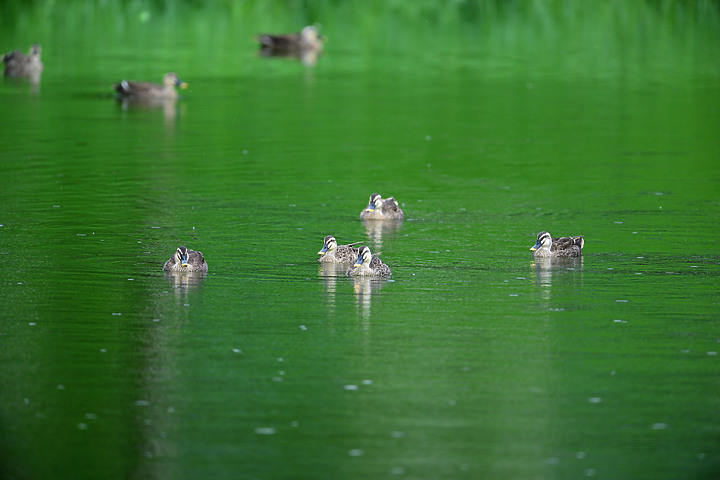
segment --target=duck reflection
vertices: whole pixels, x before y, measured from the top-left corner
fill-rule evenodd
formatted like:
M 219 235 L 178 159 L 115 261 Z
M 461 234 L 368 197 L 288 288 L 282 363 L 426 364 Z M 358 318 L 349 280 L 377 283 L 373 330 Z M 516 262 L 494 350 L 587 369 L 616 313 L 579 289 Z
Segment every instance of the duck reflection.
M 272 48 L 265 47 L 260 49 L 260 55 L 263 57 L 286 57 L 298 59 L 306 66 L 312 67 L 317 63 L 319 56 L 319 52 L 315 50 L 303 50 L 296 52 L 279 51 Z
M 177 107 L 177 98 L 139 98 L 117 97 L 117 103 L 123 112 L 136 111 L 151 111 L 158 110 L 162 111 L 164 122 L 166 127 L 173 127 L 178 116 Z
M 530 263 L 530 268 L 534 271 L 538 285 L 542 288 L 544 298 L 549 301 L 553 280 L 556 284 L 560 281 L 562 284 L 571 283 L 582 282 L 582 277 L 583 257 L 572 258 L 552 257 L 536 257 Z
M 170 271 L 164 271 L 164 275 L 169 284 L 173 287 L 177 297 L 185 298 L 190 291 L 200 286 L 204 281 L 207 274 L 206 272 L 192 272 Z
M 382 248 L 382 244 L 383 236 L 391 234 L 398 230 L 403 222 L 401 218 L 396 220 L 383 220 L 379 221 L 375 220 L 362 220 L 364 226 L 367 234 L 374 244 L 376 249 L 379 250 Z
M 327 301 L 331 313 L 334 312 L 336 301 L 337 285 L 338 277 L 345 277 L 345 272 L 347 268 L 347 263 L 332 263 L 322 262 L 319 267 L 319 274 L 323 279 Z
M 371 296 L 379 292 L 389 280 L 383 277 L 379 277 L 358 276 L 349 278 L 352 283 L 356 299 L 356 303 L 361 312 L 364 319 L 369 319 L 371 312 Z M 367 329 L 370 325 L 365 325 Z

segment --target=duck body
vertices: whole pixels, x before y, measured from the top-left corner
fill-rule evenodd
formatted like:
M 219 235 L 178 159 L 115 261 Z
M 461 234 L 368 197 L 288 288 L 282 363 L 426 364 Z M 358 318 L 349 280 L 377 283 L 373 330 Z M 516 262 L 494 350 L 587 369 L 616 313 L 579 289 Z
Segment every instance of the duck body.
M 324 243 L 322 248 L 318 253 L 320 256 L 318 260 L 319 262 L 328 263 L 353 263 L 357 261 L 359 249 L 354 247 L 359 241 L 351 244 L 338 246 L 336 239 L 331 235 L 329 235 L 324 238 Z
M 387 277 L 391 275 L 391 271 L 389 267 L 380 260 L 379 256 L 371 254 L 369 247 L 365 246 L 361 246 L 358 253 L 358 257 L 354 264 L 347 270 L 346 274 L 349 276 L 366 276 Z
M 167 272 L 208 272 L 208 266 L 201 252 L 192 250 L 184 246 L 179 246 L 176 251 L 164 265 L 163 270 Z
M 2 56 L 2 60 L 4 64 L 4 75 L 8 77 L 38 77 L 42 71 L 43 67 L 43 63 L 40 59 L 40 45 L 34 44 L 31 48 L 28 55 L 23 54 L 18 50 L 7 53 Z
M 149 82 L 140 82 L 124 80 L 113 86 L 115 90 L 121 98 L 144 100 L 157 99 L 177 99 L 178 95 L 176 87 L 179 87 L 183 89 L 187 87 L 186 83 L 181 81 L 176 73 L 170 72 L 164 75 L 162 84 L 157 84 Z
M 320 52 L 323 47 L 323 40 L 319 35 L 317 29 L 313 26 L 306 26 L 299 33 L 283 34 L 261 34 L 257 36 L 257 40 L 262 50 L 269 50 L 268 54 L 300 54 L 307 51 L 313 51 Z
M 537 234 L 537 240 L 534 246 L 529 249 L 533 252 L 534 257 L 548 257 L 573 258 L 581 256 L 584 243 L 583 236 L 577 236 L 554 238 L 545 230 Z
M 383 199 L 379 194 L 375 193 L 370 196 L 368 205 L 361 211 L 360 216 L 361 219 L 370 220 L 378 220 L 389 219 L 393 220 L 402 219 L 404 215 L 394 197 Z

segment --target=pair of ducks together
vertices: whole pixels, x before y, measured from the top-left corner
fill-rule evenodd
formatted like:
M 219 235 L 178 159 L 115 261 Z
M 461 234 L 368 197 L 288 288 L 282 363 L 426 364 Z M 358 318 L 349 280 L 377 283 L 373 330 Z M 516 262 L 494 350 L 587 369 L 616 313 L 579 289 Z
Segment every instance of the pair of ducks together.
M 179 96 L 174 87 L 186 88 L 187 84 L 181 81 L 175 73 L 171 72 L 164 75 L 162 84 L 156 84 L 148 82 L 136 82 L 124 80 L 112 86 L 121 97 L 140 100 L 161 99 L 175 99 Z M 39 77 L 44 65 L 40 59 L 40 45 L 36 44 L 31 47 L 28 56 L 17 50 L 4 54 L 2 59 L 4 66 L 4 76 L 17 78 L 26 77 Z
M 124 80 L 112 86 L 121 98 L 141 100 L 157 100 L 176 99 L 179 95 L 174 87 L 186 88 L 187 84 L 181 81 L 175 73 L 171 72 L 164 75 L 162 85 L 148 82 L 137 82 Z M 28 77 L 37 79 L 44 68 L 40 57 L 41 49 L 39 44 L 35 44 L 31 48 L 28 56 L 17 50 L 4 54 L 1 59 L 5 66 L 4 71 L 4 76 L 17 78 Z
M 131 100 L 175 100 L 179 96 L 176 87 L 182 89 L 187 88 L 187 83 L 180 80 L 177 74 L 173 72 L 169 72 L 164 75 L 162 84 L 124 80 L 113 86 L 120 97 Z M 276 52 L 294 53 L 310 50 L 318 52 L 322 50 L 322 40 L 314 26 L 307 26 L 298 33 L 274 35 L 270 34 L 259 35 L 257 39 L 261 47 L 271 49 Z

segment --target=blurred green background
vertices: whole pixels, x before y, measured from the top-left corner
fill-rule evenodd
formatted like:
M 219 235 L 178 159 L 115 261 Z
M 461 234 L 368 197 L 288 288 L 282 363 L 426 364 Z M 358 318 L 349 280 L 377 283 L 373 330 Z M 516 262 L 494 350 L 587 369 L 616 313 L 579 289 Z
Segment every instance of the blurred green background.
M 720 8 L 715 1 L 325 1 L 111 2 L 97 1 L 4 1 L 0 7 L 0 51 L 23 50 L 40 42 L 45 69 L 39 84 L 9 78 L 0 83 L 0 377 L 0 478 L 63 478 L 443 478 L 555 479 L 560 478 L 716 478 L 720 472 L 719 265 L 715 239 L 720 235 Z M 317 265 L 316 253 L 329 233 L 342 244 L 362 240 L 393 269 L 389 281 L 356 281 Z M 297 32 L 313 23 L 327 39 L 315 64 L 259 56 L 255 34 Z M 123 79 L 159 82 L 166 71 L 176 71 L 190 86 L 179 100 L 152 106 L 116 101 L 111 85 Z M 586 235 L 583 259 L 570 263 L 535 262 L 528 250 L 541 229 L 557 235 Z M 181 243 L 204 253 L 210 268 L 207 278 L 164 276 L 160 267 Z M 372 192 L 397 198 L 407 216 L 400 226 L 362 223 L 358 217 Z

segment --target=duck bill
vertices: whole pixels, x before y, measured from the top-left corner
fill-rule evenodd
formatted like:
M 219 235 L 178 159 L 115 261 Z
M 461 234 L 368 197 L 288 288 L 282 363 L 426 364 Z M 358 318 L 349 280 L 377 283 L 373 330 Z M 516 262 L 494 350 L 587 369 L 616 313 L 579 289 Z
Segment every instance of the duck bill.
M 328 246 L 326 245 L 324 245 L 322 249 L 317 253 L 320 255 L 324 255 L 328 250 Z
M 181 257 L 180 262 L 182 267 L 186 267 L 189 266 L 188 260 L 188 256 L 186 255 L 181 255 Z
M 181 82 L 180 80 L 177 84 L 177 85 L 179 88 L 184 90 L 185 89 L 189 86 L 188 85 L 186 82 Z
M 358 260 L 360 261 L 356 261 L 353 265 L 354 268 L 362 266 L 362 260 Z
M 530 251 L 535 251 L 539 249 L 541 245 L 541 244 L 538 240 L 534 246 L 530 247 Z
M 376 209 L 375 204 L 370 204 L 366 207 L 365 211 L 368 212 L 372 212 Z

